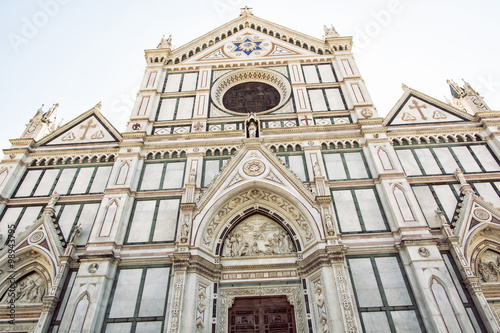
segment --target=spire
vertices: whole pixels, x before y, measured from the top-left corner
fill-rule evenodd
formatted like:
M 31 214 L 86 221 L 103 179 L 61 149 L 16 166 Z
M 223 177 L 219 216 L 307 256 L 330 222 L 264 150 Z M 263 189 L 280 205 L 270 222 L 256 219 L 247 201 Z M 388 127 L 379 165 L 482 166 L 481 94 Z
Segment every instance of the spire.
M 447 80 L 448 85 L 449 83 L 451 93 L 453 97 L 458 99 L 464 97 L 465 97 L 465 93 L 463 89 L 456 83 L 452 80 Z
M 168 35 L 170 36 L 166 39 L 164 34 L 160 42 L 157 47 L 159 49 L 172 48 L 172 35 Z
M 43 110 L 44 104 L 37 110 L 33 118 L 29 122 L 26 126 L 26 128 L 21 137 L 24 138 L 32 138 L 37 141 L 51 132 L 57 128 L 55 124 L 56 120 L 56 112 L 58 105 L 60 104 L 56 103 L 51 106 L 48 111 L 44 112 Z
M 55 103 L 47 112 L 43 114 L 41 121 L 45 123 L 50 124 L 54 123 L 56 119 L 56 111 L 59 105 L 58 103 Z
M 96 109 L 100 111 L 102 107 L 101 101 L 99 101 L 94 107 L 94 109 Z
M 323 37 L 326 39 L 327 38 L 335 37 L 339 37 L 340 35 L 335 29 L 333 25 L 331 25 L 331 28 L 330 28 L 325 25 L 323 25 L 325 34 Z
M 491 110 L 485 103 L 482 96 L 475 90 L 471 86 L 469 83 L 463 80 L 465 86 L 461 87 L 456 83 L 452 80 L 447 80 L 448 85 L 449 83 L 451 93 L 453 97 L 453 101 L 456 107 L 460 108 L 473 115 L 478 111 Z

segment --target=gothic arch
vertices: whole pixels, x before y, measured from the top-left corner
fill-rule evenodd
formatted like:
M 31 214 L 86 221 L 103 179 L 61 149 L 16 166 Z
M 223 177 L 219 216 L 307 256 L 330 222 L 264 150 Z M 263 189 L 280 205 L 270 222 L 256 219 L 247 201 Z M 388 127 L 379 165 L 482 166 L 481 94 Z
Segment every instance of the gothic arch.
M 33 273 L 37 273 L 41 278 L 40 285 L 42 285 L 44 290 L 44 295 L 47 295 L 52 284 L 53 278 L 53 274 L 52 269 L 49 264 L 42 261 L 35 261 L 31 261 L 19 268 L 16 268 L 15 281 L 17 285 L 19 282 L 28 277 Z M 9 279 L 11 275 L 7 270 L 1 269 L 5 272 L 2 275 L 2 281 L 0 285 L 0 300 L 3 300 L 8 290 L 10 285 L 14 282 Z M 32 259 L 36 260 L 36 258 Z M 18 287 L 16 290 L 20 288 Z
M 492 250 L 500 253 L 500 225 L 490 222 L 484 222 L 470 229 L 464 236 L 465 239 L 464 244 L 464 254 L 474 272 L 478 274 L 477 267 L 478 259 L 482 254 L 488 250 Z
M 123 185 L 125 184 L 127 180 L 130 167 L 130 161 L 125 161 L 123 162 L 122 162 L 119 168 L 118 174 L 116 178 L 115 185 Z
M 409 200 L 407 196 L 406 191 L 401 184 L 397 183 L 392 188 L 393 195 L 399 209 L 401 216 L 405 222 L 411 222 L 416 221 L 415 215 L 413 209 Z
M 211 198 L 217 203 L 208 209 L 205 213 L 198 216 L 193 223 L 193 237 L 192 242 L 207 249 L 213 254 L 220 253 L 221 243 L 231 228 L 244 218 L 256 213 L 265 212 L 265 215 L 270 216 L 281 224 L 293 238 L 296 248 L 299 252 L 303 251 L 316 240 L 324 237 L 321 223 L 316 221 L 302 202 L 282 189 L 266 183 L 247 183 L 236 190 L 228 191 L 220 198 Z
M 78 328 L 82 332 L 88 312 L 88 310 L 91 304 L 91 298 L 88 292 L 86 291 L 79 295 L 72 310 L 71 323 L 70 328 L 69 326 L 69 331 L 78 331 Z
M 471 267 L 474 273 L 477 277 L 481 278 L 481 260 L 486 252 L 490 251 L 496 253 L 500 258 L 500 242 L 486 239 L 478 243 L 474 248 L 469 258 Z M 488 263 L 484 262 L 485 265 L 488 265 Z
M 222 256 L 224 248 L 224 244 L 226 240 L 235 228 L 248 219 L 254 216 L 258 215 L 262 215 L 267 217 L 280 226 L 285 230 L 291 241 L 290 244 L 293 248 L 290 252 L 294 252 L 301 251 L 302 249 L 301 243 L 297 236 L 295 232 L 291 227 L 281 215 L 276 213 L 275 212 L 271 214 L 269 210 L 264 207 L 256 205 L 252 208 L 245 210 L 241 215 L 237 216 L 230 221 L 228 226 L 223 229 L 218 238 L 215 253 L 216 256 Z

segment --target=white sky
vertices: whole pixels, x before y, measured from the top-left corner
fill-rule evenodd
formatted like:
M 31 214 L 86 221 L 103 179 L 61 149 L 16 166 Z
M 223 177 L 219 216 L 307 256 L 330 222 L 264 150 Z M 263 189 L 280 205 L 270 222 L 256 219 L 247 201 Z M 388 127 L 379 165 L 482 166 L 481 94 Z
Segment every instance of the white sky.
M 219 0 L 199 1 L 141 0 L 44 0 L 34 1 L 2 0 L 0 4 L 0 91 L 2 126 L 0 133 L 0 149 L 11 147 L 8 139 L 20 137 L 27 123 L 42 103 L 46 109 L 54 103 L 59 103 L 58 118 L 66 123 L 102 101 L 102 112 L 119 131 L 124 131 L 145 66 L 144 49 L 155 48 L 163 35 L 173 34 L 173 46 L 180 46 L 238 16 L 241 7 L 252 6 L 254 15 L 318 38 L 323 36 L 323 24 L 333 24 L 340 34 L 354 36 L 356 49 L 355 58 L 380 115 L 386 115 L 402 94 L 401 83 L 441 100 L 450 96 L 446 80 L 450 78 L 461 84 L 462 77 L 484 96 L 487 104 L 494 110 L 500 109 L 500 73 L 498 62 L 500 47 L 495 37 L 500 31 L 498 16 L 500 4 L 499 0 L 487 0 L 475 2 L 460 0 L 431 1 L 427 0 L 331 0 L 327 1 L 267 0 Z

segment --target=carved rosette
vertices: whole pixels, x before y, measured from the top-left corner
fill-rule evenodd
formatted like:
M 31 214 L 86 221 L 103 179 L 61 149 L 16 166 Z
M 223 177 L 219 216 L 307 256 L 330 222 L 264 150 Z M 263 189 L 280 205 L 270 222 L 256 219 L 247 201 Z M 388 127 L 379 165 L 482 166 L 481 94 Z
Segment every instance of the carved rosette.
M 260 175 L 263 174 L 266 169 L 266 167 L 263 162 L 256 160 L 253 160 L 246 162 L 243 167 L 243 170 L 248 176 L 255 177 Z
M 45 233 L 41 230 L 37 230 L 39 231 L 35 231 L 28 239 L 28 242 L 31 244 L 38 244 L 42 242 L 45 238 Z
M 473 213 L 476 218 L 482 221 L 487 221 L 491 219 L 491 214 L 486 210 L 482 208 L 476 208 Z

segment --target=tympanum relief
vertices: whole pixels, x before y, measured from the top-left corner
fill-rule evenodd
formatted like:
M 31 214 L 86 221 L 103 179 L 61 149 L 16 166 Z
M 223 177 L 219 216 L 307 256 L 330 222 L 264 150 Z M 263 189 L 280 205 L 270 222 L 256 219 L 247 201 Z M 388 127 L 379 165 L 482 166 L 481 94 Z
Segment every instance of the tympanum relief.
M 16 302 L 16 304 L 27 303 L 41 303 L 46 290 L 46 284 L 43 278 L 42 278 L 38 273 L 34 272 L 17 282 L 17 286 L 15 291 L 15 295 L 12 295 L 12 293 L 7 292 L 3 297 L 0 303 Z
M 488 283 L 493 282 L 500 282 L 500 255 L 499 253 L 489 250 L 483 254 L 479 260 L 478 264 L 478 268 L 479 276 L 482 282 Z
M 277 223 L 264 215 L 256 214 L 248 218 L 239 224 L 229 233 L 224 242 L 223 257 L 265 256 L 281 254 L 288 254 L 296 252 L 293 242 L 287 232 Z

